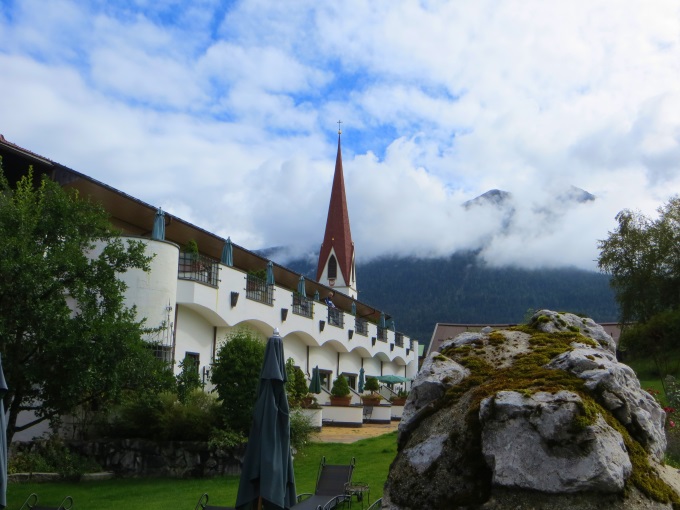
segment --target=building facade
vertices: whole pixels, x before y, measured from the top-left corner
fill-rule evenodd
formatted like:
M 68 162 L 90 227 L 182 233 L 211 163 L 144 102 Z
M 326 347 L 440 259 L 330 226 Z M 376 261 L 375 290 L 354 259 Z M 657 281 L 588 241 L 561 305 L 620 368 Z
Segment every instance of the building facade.
M 414 377 L 418 369 L 418 344 L 403 334 L 385 327 L 390 315 L 357 300 L 354 249 L 349 228 L 339 139 L 335 175 L 324 242 L 320 253 L 318 282 L 308 279 L 251 251 L 98 181 L 7 141 L 0 134 L 0 153 L 5 173 L 12 183 L 32 166 L 35 175 L 45 174 L 65 187 L 77 189 L 80 195 L 101 203 L 110 215 L 112 223 L 128 238 L 143 241 L 148 255 L 154 255 L 149 273 L 134 269 L 121 276 L 127 285 L 126 300 L 128 305 L 136 305 L 139 319 L 145 318 L 147 326 L 157 329 L 152 339 L 158 342 L 158 356 L 173 362 L 177 372 L 179 362 L 188 357 L 194 360 L 201 376 L 208 382 L 211 366 L 219 346 L 235 328 L 248 327 L 267 339 L 278 328 L 284 343 L 285 354 L 310 377 L 313 367 L 319 367 L 324 387 L 330 389 L 333 379 L 344 373 L 354 390 L 362 367 L 367 377 L 394 375 L 407 379 Z M 322 301 L 332 290 L 335 308 L 329 308 Z M 197 252 L 184 249 L 190 243 L 197 247 Z M 360 403 L 358 392 L 353 394 L 353 403 Z M 324 391 L 318 400 L 323 403 L 328 399 Z

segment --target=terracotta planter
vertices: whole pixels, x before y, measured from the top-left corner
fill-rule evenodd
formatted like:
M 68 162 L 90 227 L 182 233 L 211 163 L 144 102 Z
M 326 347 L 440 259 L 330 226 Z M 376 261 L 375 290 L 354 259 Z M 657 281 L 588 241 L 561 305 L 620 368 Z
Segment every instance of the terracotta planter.
M 341 406 L 348 407 L 350 404 L 351 400 L 351 396 L 340 397 L 332 396 L 331 394 L 330 398 L 330 402 L 332 406 Z
M 405 404 L 407 397 L 396 397 L 391 400 L 392 405 L 397 405 L 401 406 L 405 405 Z
M 363 398 L 362 396 L 362 401 L 365 406 L 376 406 L 380 405 L 381 399 L 381 397 L 377 396 L 364 396 Z

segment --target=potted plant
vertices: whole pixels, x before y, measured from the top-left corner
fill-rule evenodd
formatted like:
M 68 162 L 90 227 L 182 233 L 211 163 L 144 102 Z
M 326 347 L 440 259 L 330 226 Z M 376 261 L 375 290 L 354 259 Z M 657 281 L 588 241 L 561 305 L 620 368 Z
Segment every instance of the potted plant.
M 187 243 L 182 249 L 183 256 L 181 259 L 181 264 L 182 266 L 181 271 L 188 272 L 192 272 L 198 270 L 199 252 L 197 243 L 194 239 L 190 239 Z
M 339 375 L 334 381 L 331 391 L 330 401 L 332 406 L 349 406 L 351 401 L 350 390 L 349 385 L 347 379 L 343 375 Z
M 374 377 L 368 377 L 363 390 L 371 392 L 367 395 L 361 397 L 364 405 L 369 406 L 375 406 L 380 405 L 380 401 L 382 400 L 382 396 L 378 392 L 380 388 L 379 381 Z
M 399 390 L 396 396 L 395 396 L 391 399 L 391 403 L 394 405 L 404 405 L 408 396 L 408 392 L 404 389 L 400 389 L 402 390 Z

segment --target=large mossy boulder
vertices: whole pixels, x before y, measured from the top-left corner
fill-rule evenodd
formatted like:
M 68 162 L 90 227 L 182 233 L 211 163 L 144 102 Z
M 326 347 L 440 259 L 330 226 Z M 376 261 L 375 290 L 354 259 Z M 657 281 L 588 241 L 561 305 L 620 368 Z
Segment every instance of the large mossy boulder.
M 528 325 L 505 330 L 465 333 L 443 344 L 440 352 L 431 354 L 416 377 L 399 428 L 399 450 L 386 482 L 383 509 L 536 509 L 587 510 L 592 508 L 631 509 L 679 508 L 680 497 L 659 475 L 666 445 L 664 430 L 665 413 L 649 394 L 642 390 L 632 369 L 616 361 L 615 346 L 610 336 L 591 319 L 544 310 L 535 314 Z

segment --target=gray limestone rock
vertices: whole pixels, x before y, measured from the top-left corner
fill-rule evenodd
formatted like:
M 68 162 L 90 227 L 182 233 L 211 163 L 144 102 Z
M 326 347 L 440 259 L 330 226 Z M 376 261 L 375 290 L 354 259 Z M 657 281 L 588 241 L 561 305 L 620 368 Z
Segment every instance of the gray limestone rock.
M 598 324 L 589 318 L 585 318 L 569 313 L 563 313 L 546 310 L 540 310 L 532 316 L 531 321 L 539 331 L 543 331 L 548 333 L 564 331 L 577 331 L 581 334 L 596 341 L 603 349 L 607 350 L 613 354 L 616 352 L 616 345 L 612 337 Z
M 441 353 L 431 353 L 414 381 L 399 429 L 398 450 L 385 485 L 383 507 L 398 510 L 436 508 L 455 510 L 527 510 L 532 509 L 593 510 L 601 508 L 616 510 L 669 509 L 676 505 L 658 496 L 664 490 L 659 468 L 666 444 L 664 430 L 665 414 L 656 401 L 642 389 L 632 369 L 616 361 L 614 341 L 598 324 L 575 315 L 542 310 L 535 315 L 529 327 L 461 334 L 441 347 Z M 631 439 L 650 452 L 649 466 L 633 467 L 626 445 Z M 663 487 L 660 493 L 650 489 L 649 483 Z
M 583 415 L 581 398 L 575 393 L 563 391 L 554 394 L 542 392 L 527 396 L 511 391 L 503 391 L 482 401 L 480 409 L 480 418 L 482 425 L 482 449 L 484 457 L 493 474 L 493 484 L 497 486 L 541 491 L 551 493 L 566 493 L 592 491 L 608 493 L 621 492 L 632 468 L 622 437 L 599 416 L 593 424 L 584 427 L 578 424 Z
M 665 412 L 648 392 L 641 388 L 637 377 L 631 368 L 616 361 L 614 355 L 600 349 L 581 347 L 560 355 L 550 362 L 549 367 L 567 371 L 585 380 L 585 384 L 601 405 L 607 409 L 626 427 L 630 434 L 642 444 L 659 461 L 663 460 L 666 444 L 666 438 L 664 430 Z
M 459 364 L 435 351 L 431 356 L 426 359 L 413 382 L 409 396 L 405 404 L 399 428 L 400 433 L 409 429 L 419 414 L 425 412 L 429 406 L 443 396 L 446 389 L 459 383 L 471 373 Z

